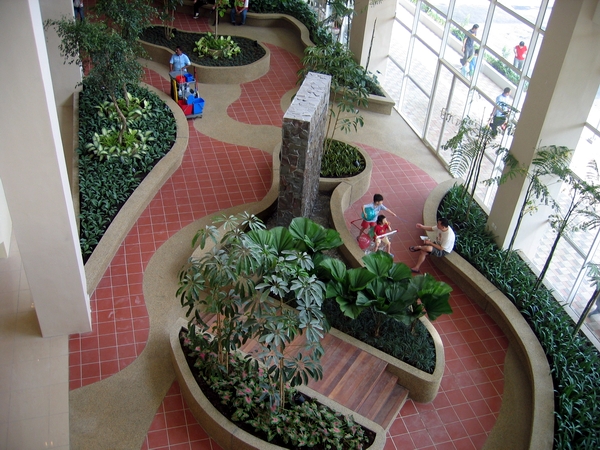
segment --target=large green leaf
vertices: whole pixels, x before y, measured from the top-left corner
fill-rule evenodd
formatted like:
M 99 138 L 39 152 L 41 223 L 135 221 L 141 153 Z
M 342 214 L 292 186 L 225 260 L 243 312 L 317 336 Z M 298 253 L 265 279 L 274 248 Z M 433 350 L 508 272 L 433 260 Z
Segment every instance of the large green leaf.
M 353 301 L 349 301 L 343 297 L 336 297 L 336 300 L 339 306 L 341 311 L 348 317 L 349 317 L 355 320 L 364 308 L 360 307 Z
M 313 253 L 320 251 L 334 248 L 339 246 L 343 243 L 337 231 L 331 229 L 327 229 L 311 220 L 307 218 L 298 217 L 293 219 L 289 227 L 290 232 L 294 238 L 305 243 L 306 246 L 310 248 Z
M 395 282 L 408 281 L 412 278 L 412 274 L 411 270 L 409 266 L 403 263 L 395 263 L 389 272 L 388 276 Z
M 285 250 L 290 250 L 294 249 L 294 239 L 292 235 L 287 228 L 283 227 L 275 227 L 270 230 L 274 240 L 273 243 L 279 255 Z
M 388 277 L 389 272 L 393 265 L 393 260 L 392 256 L 387 253 L 382 251 L 377 251 L 379 252 L 371 253 L 363 257 L 363 261 L 367 269 L 379 277 Z
M 449 304 L 449 296 L 452 290 L 452 289 L 448 284 L 436 280 L 429 274 L 426 274 L 413 277 L 414 283 L 418 290 L 418 295 L 427 313 L 428 318 L 433 321 L 443 314 L 449 314 L 453 312 Z
M 247 232 L 247 236 L 255 243 L 262 247 L 274 247 L 274 237 L 269 230 L 251 230 Z
M 356 292 L 365 289 L 372 280 L 376 278 L 376 275 L 370 272 L 364 268 L 354 268 L 347 271 L 347 275 L 348 285 L 349 290 Z
M 321 262 L 320 267 L 324 268 L 330 276 L 333 279 L 339 282 L 343 282 L 345 280 L 347 269 L 345 265 L 341 260 L 333 258 L 329 258 Z

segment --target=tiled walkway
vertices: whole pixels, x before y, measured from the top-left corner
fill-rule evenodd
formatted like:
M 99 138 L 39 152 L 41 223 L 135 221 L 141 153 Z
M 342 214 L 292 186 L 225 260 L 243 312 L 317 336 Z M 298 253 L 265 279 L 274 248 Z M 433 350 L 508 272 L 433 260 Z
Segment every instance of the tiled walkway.
M 149 322 L 141 287 L 144 269 L 156 249 L 177 231 L 194 220 L 232 206 L 255 201 L 264 196 L 271 181 L 270 155 L 256 149 L 220 142 L 198 132 L 190 121 L 190 141 L 182 166 L 163 187 L 129 233 L 91 299 L 94 332 L 70 337 L 70 389 L 76 389 L 112 375 L 132 362 L 143 349 L 148 336 Z M 494 424 L 500 408 L 503 385 L 503 363 L 508 343 L 502 332 L 485 313 L 454 286 L 451 303 L 455 313 L 434 322 L 445 344 L 447 365 L 439 395 L 433 403 L 425 405 L 408 402 L 390 429 L 386 449 L 480 449 Z M 415 258 L 406 248 L 419 238 L 414 223 L 421 221 L 423 202 L 435 183 L 425 172 L 401 158 L 378 149 L 364 146 L 374 160 L 375 170 L 369 192 L 346 215 L 347 223 L 358 217 L 358 208 L 377 192 L 384 193 L 386 204 L 403 219 L 391 223 L 401 228 L 392 245 L 396 260 L 412 264 Z M 294 87 L 299 60 L 284 50 L 269 46 L 272 52 L 272 68 L 267 76 L 242 86 L 242 96 L 229 107 L 228 116 L 245 123 L 280 124 L 282 113 L 279 104 L 281 95 Z M 158 410 L 142 449 L 219 449 L 194 420 L 180 395 L 178 386 L 175 382 Z M 168 92 L 167 83 L 153 73 L 148 71 L 147 81 Z M 452 285 L 450 281 L 427 263 L 422 268 Z M 191 26 L 200 28 L 203 21 L 184 20 Z M 260 95 L 260 105 L 255 99 Z

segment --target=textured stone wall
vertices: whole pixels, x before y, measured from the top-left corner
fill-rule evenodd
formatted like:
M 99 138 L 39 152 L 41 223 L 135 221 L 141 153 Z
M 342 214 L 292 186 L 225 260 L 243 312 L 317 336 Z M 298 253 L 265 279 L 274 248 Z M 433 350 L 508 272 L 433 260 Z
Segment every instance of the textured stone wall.
M 280 187 L 277 211 L 277 225 L 288 226 L 294 217 L 307 217 L 311 211 L 318 193 L 319 177 L 324 140 L 326 131 L 331 76 L 311 72 L 306 77 L 294 99 L 283 118 L 280 179 Z

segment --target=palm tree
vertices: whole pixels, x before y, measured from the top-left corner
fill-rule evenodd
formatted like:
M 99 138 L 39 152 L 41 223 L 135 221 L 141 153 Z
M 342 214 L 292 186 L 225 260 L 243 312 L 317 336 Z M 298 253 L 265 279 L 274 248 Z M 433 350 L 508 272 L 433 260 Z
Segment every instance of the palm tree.
M 496 182 L 501 183 L 515 176 L 518 172 L 514 169 L 519 166 L 517 161 L 507 149 L 494 142 L 494 135 L 491 129 L 487 124 L 479 123 L 467 117 L 462 120 L 456 135 L 448 140 L 441 148 L 451 151 L 451 158 L 449 166 L 450 173 L 455 177 L 465 179 L 461 200 L 468 194 L 469 200 L 466 213 L 468 219 L 472 203 L 481 173 L 481 168 L 484 156 L 488 149 L 493 150 L 503 159 L 506 168 L 502 177 L 491 178 L 485 182 L 490 184 Z
M 595 183 L 600 179 L 597 164 L 593 160 L 589 165 L 591 171 L 588 177 L 589 181 L 585 181 L 581 179 L 568 168 L 561 178 L 565 181 L 566 185 L 569 190 L 569 199 L 564 210 L 561 207 L 557 202 L 553 203 L 556 212 L 549 217 L 550 224 L 556 233 L 556 236 L 546 261 L 534 285 L 532 292 L 535 292 L 541 284 L 546 274 L 553 256 L 560 240 L 566 234 L 572 232 L 590 230 L 600 226 L 600 215 L 597 210 L 600 199 L 600 185 Z

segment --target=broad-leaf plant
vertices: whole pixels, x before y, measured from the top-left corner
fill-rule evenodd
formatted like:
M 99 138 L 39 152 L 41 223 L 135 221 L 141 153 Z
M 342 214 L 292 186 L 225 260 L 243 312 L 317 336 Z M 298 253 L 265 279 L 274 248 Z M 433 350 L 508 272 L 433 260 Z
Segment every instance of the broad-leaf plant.
M 326 229 L 307 218 L 294 218 L 289 228 L 279 227 L 268 230 L 256 216 L 245 213 L 241 215 L 217 218 L 216 223 L 198 231 L 193 241 L 194 246 L 198 241 L 202 250 L 212 239 L 214 246 L 198 258 L 192 258 L 180 273 L 178 295 L 190 318 L 188 336 L 192 348 L 207 355 L 201 369 L 206 376 L 223 376 L 230 372 L 229 359 L 250 339 L 257 341 L 260 349 L 248 359 L 251 365 L 265 367 L 267 377 L 263 378 L 262 395 L 274 410 L 285 406 L 285 386 L 296 386 L 323 377 L 320 362 L 323 350 L 320 342 L 327 327 L 321 307 L 325 294 L 325 285 L 315 274 L 315 260 L 322 261 L 321 251 L 340 246 L 341 240 L 337 231 Z M 299 334 L 305 337 L 298 351 L 291 351 L 290 344 Z
M 326 259 L 320 264 L 329 274 L 326 297 L 335 299 L 346 316 L 356 319 L 360 313 L 367 309 L 371 310 L 375 317 L 375 329 L 371 331 L 374 336 L 379 336 L 379 329 L 386 316 L 391 317 L 413 328 L 419 318 L 426 315 L 432 322 L 441 315 L 453 313 L 449 303 L 449 296 L 452 289 L 448 284 L 436 280 L 429 274 L 412 275 L 410 268 L 405 263 L 394 263 L 392 256 L 385 252 L 379 251 L 362 257 L 365 267 L 348 269 L 341 261 L 334 259 Z

